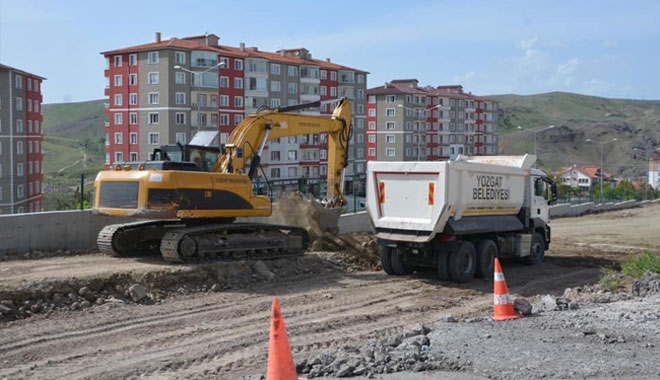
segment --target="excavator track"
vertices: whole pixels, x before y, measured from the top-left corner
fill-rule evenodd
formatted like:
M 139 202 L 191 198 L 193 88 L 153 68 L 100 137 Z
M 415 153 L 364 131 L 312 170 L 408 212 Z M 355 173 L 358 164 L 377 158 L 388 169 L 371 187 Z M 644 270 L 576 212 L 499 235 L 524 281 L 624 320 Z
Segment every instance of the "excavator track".
M 110 225 L 100 231 L 97 240 L 99 250 L 108 255 L 121 257 L 150 255 L 160 253 L 166 261 L 180 263 L 241 260 L 248 259 L 272 259 L 302 254 L 309 246 L 309 237 L 305 228 L 254 223 L 233 223 L 201 224 L 197 223 L 190 225 L 181 220 L 159 220 Z
M 298 227 L 251 223 L 228 223 L 191 227 L 172 230 L 166 233 L 161 242 L 160 250 L 164 259 L 171 262 L 186 263 L 192 262 L 223 261 L 254 259 L 272 259 L 302 254 L 309 246 L 309 236 L 305 229 Z

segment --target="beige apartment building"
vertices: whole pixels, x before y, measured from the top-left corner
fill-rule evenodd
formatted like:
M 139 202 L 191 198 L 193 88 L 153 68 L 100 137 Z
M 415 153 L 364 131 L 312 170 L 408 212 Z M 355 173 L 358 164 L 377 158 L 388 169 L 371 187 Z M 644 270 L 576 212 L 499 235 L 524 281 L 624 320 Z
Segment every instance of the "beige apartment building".
M 367 72 L 338 64 L 328 59 L 316 60 L 306 48 L 285 49 L 274 52 L 266 52 L 242 43 L 237 47 L 221 45 L 219 36 L 211 34 L 181 38 L 163 39 L 157 32 L 155 41 L 141 45 L 102 52 L 106 59 L 106 113 L 109 120 L 105 122 L 106 142 L 106 164 L 131 160 L 147 160 L 153 150 L 161 145 L 189 142 L 198 131 L 218 132 L 217 142 L 222 145 L 235 127 L 248 115 L 266 107 L 273 108 L 346 96 L 351 102 L 355 132 L 352 143 L 357 145 L 350 152 L 347 174 L 351 175 L 353 167 L 360 173 L 364 173 L 366 158 L 366 94 Z M 325 177 L 327 170 L 327 134 L 317 134 L 277 140 L 269 143 L 262 157 L 262 165 L 269 179 L 278 180 Z M 334 105 L 326 104 L 319 108 L 301 112 L 312 115 L 331 115 Z
M 402 79 L 389 82 L 382 86 L 369 89 L 367 93 L 367 160 L 405 161 L 424 160 L 442 160 L 455 159 L 459 154 L 474 155 L 495 155 L 498 151 L 498 105 L 496 101 L 464 92 L 461 85 L 440 86 L 434 87 L 429 86 L 419 87 L 417 79 Z

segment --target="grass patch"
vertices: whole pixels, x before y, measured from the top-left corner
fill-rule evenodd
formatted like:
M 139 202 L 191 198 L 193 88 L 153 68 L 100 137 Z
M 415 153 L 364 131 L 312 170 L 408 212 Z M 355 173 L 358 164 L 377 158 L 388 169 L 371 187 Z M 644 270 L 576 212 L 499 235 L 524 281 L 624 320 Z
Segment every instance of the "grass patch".
M 660 273 L 660 253 L 647 252 L 640 255 L 629 255 L 621 264 L 622 272 L 623 274 L 632 278 L 640 278 L 647 272 Z
M 623 286 L 626 281 L 636 279 L 641 277 L 647 272 L 656 273 L 660 273 L 660 252 L 646 252 L 642 254 L 629 254 L 620 264 L 621 270 L 611 267 L 601 267 L 599 282 L 600 287 L 605 290 L 614 291 Z

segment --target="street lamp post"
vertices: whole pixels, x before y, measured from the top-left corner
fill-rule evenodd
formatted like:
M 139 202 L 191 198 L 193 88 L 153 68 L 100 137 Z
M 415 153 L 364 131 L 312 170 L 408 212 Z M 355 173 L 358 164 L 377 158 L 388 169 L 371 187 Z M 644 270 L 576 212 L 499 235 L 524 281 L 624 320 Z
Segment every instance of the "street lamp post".
M 196 78 L 197 86 L 199 87 L 201 83 L 201 75 L 205 73 L 220 67 L 224 67 L 226 62 L 219 62 L 219 63 L 203 71 L 193 71 L 183 67 L 179 65 L 175 65 L 173 69 L 184 71 L 194 75 Z M 199 132 L 201 125 L 201 109 L 199 99 L 197 99 L 197 111 L 198 109 L 197 118 L 197 132 Z
M 646 150 L 635 148 L 633 148 L 633 150 L 644 153 L 645 154 L 652 154 L 656 153 L 660 151 L 660 147 L 653 150 Z M 646 175 L 645 185 L 644 200 L 647 200 L 648 198 L 647 194 L 648 192 L 649 178 L 649 174 Z
M 550 125 L 545 127 L 544 127 L 537 130 L 534 129 L 528 130 L 534 133 L 534 154 L 537 158 L 538 161 L 537 148 L 537 134 L 546 130 L 551 129 L 555 127 L 554 125 Z M 520 126 L 516 126 L 518 130 L 522 130 L 524 129 Z M 536 163 L 535 161 L 535 165 L 536 167 Z
M 602 205 L 603 193 L 603 175 L 604 171 L 603 160 L 603 147 L 604 145 L 618 140 L 615 137 L 614 139 L 606 141 L 595 141 L 591 139 L 586 139 L 586 141 L 600 145 L 601 166 L 600 167 L 600 192 L 599 201 Z
M 419 111 L 420 109 L 424 111 L 429 110 L 429 111 L 438 108 L 442 106 L 442 104 L 439 104 L 429 108 L 424 107 L 422 108 L 415 108 L 407 107 L 402 104 L 398 104 L 397 107 L 398 107 L 410 110 L 414 112 Z M 420 146 L 421 140 L 419 135 L 418 134 L 417 154 L 417 161 L 420 161 L 420 154 L 421 150 Z

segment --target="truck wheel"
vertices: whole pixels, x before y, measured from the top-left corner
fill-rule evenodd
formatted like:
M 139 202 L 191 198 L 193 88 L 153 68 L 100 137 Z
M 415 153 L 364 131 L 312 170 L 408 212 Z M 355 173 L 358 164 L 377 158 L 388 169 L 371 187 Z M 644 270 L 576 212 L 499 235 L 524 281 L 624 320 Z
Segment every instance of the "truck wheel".
M 446 250 L 436 249 L 437 261 L 437 269 L 440 280 L 445 281 L 450 281 L 451 279 L 449 272 L 449 255 Z
M 496 244 L 493 240 L 487 239 L 484 239 L 477 241 L 476 254 L 477 264 L 475 274 L 476 277 L 484 278 L 488 278 L 493 275 L 494 267 L 494 259 L 498 254 L 498 249 Z
M 449 261 L 449 272 L 451 279 L 457 282 L 463 283 L 471 281 L 473 279 L 476 269 L 476 255 L 474 245 L 468 241 L 464 241 L 459 244 L 458 249 L 450 254 Z
M 410 273 L 410 269 L 403 259 L 403 254 L 397 249 L 395 248 L 390 250 L 391 267 L 395 275 L 405 275 Z
M 542 263 L 544 259 L 545 243 L 544 239 L 540 233 L 534 233 L 532 239 L 530 255 L 523 259 L 525 264 L 532 265 L 536 265 Z
M 395 273 L 394 272 L 391 265 L 391 252 L 394 250 L 390 247 L 380 245 L 379 248 L 381 260 L 381 263 L 384 271 L 389 275 L 393 275 Z

